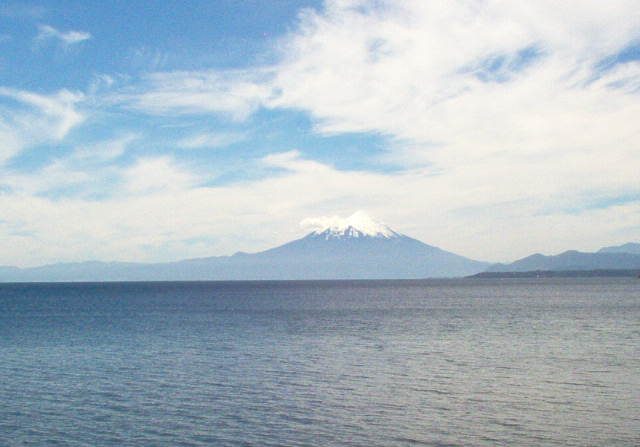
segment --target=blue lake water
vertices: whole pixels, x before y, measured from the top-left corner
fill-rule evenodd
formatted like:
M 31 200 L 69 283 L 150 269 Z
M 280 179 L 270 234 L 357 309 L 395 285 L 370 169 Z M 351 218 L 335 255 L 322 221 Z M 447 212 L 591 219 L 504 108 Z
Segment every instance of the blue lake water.
M 640 279 L 565 279 L 318 282 L 243 282 L 62 284 L 0 284 L 0 445 L 131 446 L 320 446 L 487 445 L 628 446 L 640 444 Z

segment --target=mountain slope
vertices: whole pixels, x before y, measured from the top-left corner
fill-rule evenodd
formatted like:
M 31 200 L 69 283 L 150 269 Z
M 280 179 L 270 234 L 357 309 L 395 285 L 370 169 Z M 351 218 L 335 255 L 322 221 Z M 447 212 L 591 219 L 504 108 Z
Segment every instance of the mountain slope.
M 373 221 L 364 215 L 356 213 L 344 222 L 319 228 L 304 237 L 274 248 L 253 254 L 239 253 L 232 256 L 203 258 L 156 264 L 90 262 L 52 265 L 26 269 L 0 269 L 0 281 L 88 281 L 163 280 L 244 280 L 293 279 L 393 279 L 467 276 L 485 270 L 490 264 L 472 260 L 423 243 L 417 240 L 398 233 L 386 226 Z

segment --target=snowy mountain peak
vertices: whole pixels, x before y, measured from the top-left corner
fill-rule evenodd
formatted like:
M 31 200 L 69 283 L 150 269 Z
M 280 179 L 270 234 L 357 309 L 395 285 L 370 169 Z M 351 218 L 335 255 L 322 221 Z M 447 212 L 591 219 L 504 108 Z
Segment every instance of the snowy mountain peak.
M 346 218 L 342 218 L 337 216 L 306 219 L 300 225 L 315 228 L 311 235 L 321 236 L 327 239 L 373 237 L 389 239 L 401 236 L 384 224 L 373 220 L 372 218 L 362 211 L 359 211 Z

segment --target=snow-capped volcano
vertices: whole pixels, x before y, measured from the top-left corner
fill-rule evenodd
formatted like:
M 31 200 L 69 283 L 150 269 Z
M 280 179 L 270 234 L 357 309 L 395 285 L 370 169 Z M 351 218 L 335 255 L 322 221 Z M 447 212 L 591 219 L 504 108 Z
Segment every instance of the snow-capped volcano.
M 0 268 L 0 281 L 49 281 L 162 280 L 262 280 L 353 279 L 388 279 L 466 276 L 484 271 L 490 264 L 472 260 L 424 243 L 394 231 L 386 225 L 375 221 L 363 212 L 357 212 L 346 218 L 336 217 L 309 219 L 302 222 L 303 226 L 312 228 L 312 232 L 301 238 L 267 250 L 255 253 L 237 253 L 232 256 L 210 257 L 158 264 L 112 263 L 95 263 L 59 264 L 30 269 Z
M 374 220 L 368 215 L 361 211 L 359 211 L 346 218 L 342 218 L 337 216 L 309 219 L 304 220 L 301 225 L 314 228 L 311 235 L 320 237 L 327 240 L 332 239 L 355 238 L 364 238 L 368 237 L 389 239 L 402 236 L 383 223 Z

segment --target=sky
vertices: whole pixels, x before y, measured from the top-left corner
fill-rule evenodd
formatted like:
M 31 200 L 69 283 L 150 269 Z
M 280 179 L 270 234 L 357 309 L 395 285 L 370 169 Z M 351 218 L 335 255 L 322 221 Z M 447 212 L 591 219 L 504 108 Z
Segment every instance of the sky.
M 510 261 L 537 252 L 553 254 L 569 249 L 594 250 L 602 246 L 640 240 L 640 11 L 636 0 L 535 1 L 523 0 L 358 0 L 76 1 L 0 2 L 0 265 L 30 266 L 87 260 L 151 262 L 259 251 L 308 234 L 305 224 L 363 211 L 397 231 L 479 261 Z

